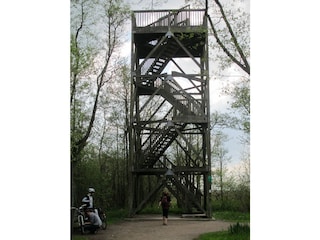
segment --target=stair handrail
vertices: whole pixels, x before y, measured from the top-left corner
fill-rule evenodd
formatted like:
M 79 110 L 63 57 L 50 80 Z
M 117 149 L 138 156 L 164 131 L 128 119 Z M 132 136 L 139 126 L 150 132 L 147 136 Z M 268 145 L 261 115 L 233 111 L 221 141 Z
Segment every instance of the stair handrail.
M 204 114 L 202 110 L 201 105 L 197 100 L 182 88 L 176 81 L 173 77 L 169 78 L 167 76 L 167 78 L 164 82 L 164 89 L 170 93 L 171 94 L 172 94 L 175 99 L 180 102 L 186 107 L 192 111 L 195 115 L 202 115 Z
M 164 117 L 163 121 L 161 121 L 155 126 L 154 130 L 150 133 L 149 137 L 145 140 L 141 146 L 141 149 L 144 150 L 148 149 L 148 146 L 143 149 L 144 145 L 149 142 L 151 141 L 152 143 L 159 135 L 154 136 L 156 135 L 154 133 L 160 128 L 161 130 L 160 126 L 162 123 L 168 121 L 166 120 L 169 116 L 171 112 L 172 114 L 173 110 L 173 108 L 174 107 L 170 108 L 168 112 Z

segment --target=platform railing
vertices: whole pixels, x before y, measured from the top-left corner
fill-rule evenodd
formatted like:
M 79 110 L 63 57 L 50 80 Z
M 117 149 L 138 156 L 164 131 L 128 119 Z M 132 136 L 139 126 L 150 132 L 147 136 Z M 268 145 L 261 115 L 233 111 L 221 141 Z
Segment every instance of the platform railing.
M 133 28 L 138 27 L 155 27 L 178 26 L 201 26 L 205 25 L 205 9 L 181 9 L 179 10 L 160 10 L 152 11 L 148 10 L 134 11 L 132 15 L 132 24 Z

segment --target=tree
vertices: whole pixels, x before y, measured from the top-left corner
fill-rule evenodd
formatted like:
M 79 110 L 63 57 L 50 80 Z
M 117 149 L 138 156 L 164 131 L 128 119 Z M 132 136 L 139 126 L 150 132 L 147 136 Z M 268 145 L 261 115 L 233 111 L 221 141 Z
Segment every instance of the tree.
M 232 84 L 230 84 L 224 89 L 224 93 L 230 96 L 234 100 L 231 103 L 231 109 L 236 110 L 238 114 L 235 115 L 237 119 L 235 122 L 234 127 L 242 131 L 246 134 L 245 141 L 249 143 L 250 125 L 250 80 L 248 75 L 250 75 L 250 67 L 249 60 L 250 56 L 249 37 L 249 14 L 241 9 L 237 9 L 232 11 L 230 10 L 225 11 L 220 1 L 216 0 L 214 2 L 213 8 L 217 9 L 216 14 L 219 20 L 214 24 L 209 14 L 208 15 L 209 22 L 217 43 L 217 45 L 213 45 L 214 49 L 221 48 L 225 54 L 225 57 L 217 55 L 220 63 L 221 69 L 225 69 L 233 63 L 240 67 L 244 72 L 246 74 L 240 74 L 239 80 Z
M 238 180 L 237 193 L 237 199 L 239 199 L 241 206 L 242 210 L 245 211 L 250 211 L 250 156 L 249 151 L 243 153 L 242 160 L 241 168 L 239 172 Z
M 224 3 L 224 7 L 219 0 L 209 1 L 189 0 L 185 0 L 186 3 L 192 3 L 196 6 L 206 8 L 206 13 L 212 32 L 217 44 L 211 44 L 214 50 L 223 50 L 224 56 L 216 53 L 216 57 L 221 58 L 220 67 L 224 68 L 233 63 L 240 67 L 246 74 L 250 75 L 250 65 L 249 60 L 250 56 L 249 39 L 249 14 L 238 7 L 234 6 L 241 1 L 237 0 L 233 0 L 232 5 L 229 9 L 226 6 L 229 1 Z
M 77 161 L 80 153 L 85 146 L 92 130 L 96 116 L 99 101 L 99 97 L 102 89 L 109 80 L 107 72 L 108 68 L 110 68 L 112 58 L 115 53 L 117 47 L 119 47 L 119 42 L 121 27 L 128 17 L 129 12 L 127 8 L 122 9 L 122 3 L 118 0 L 110 0 L 99 6 L 100 2 L 98 1 L 96 6 L 92 5 L 93 8 L 98 7 L 103 7 L 101 14 L 105 19 L 107 25 L 103 32 L 105 36 L 104 39 L 105 43 L 101 47 L 99 54 L 95 55 L 94 69 L 86 76 L 82 76 L 87 79 L 80 79 L 86 81 L 91 81 L 94 77 L 96 82 L 95 91 L 93 98 L 92 109 L 89 118 L 90 119 L 82 135 L 71 135 L 72 146 L 71 153 L 71 157 L 72 161 Z M 77 84 L 80 80 L 78 74 L 82 60 L 86 63 L 80 53 L 81 51 L 79 35 L 85 23 L 85 11 L 84 5 L 89 1 L 80 1 L 81 7 L 81 18 L 80 25 L 77 29 L 75 36 L 72 36 L 72 53 L 71 55 L 75 60 L 74 68 L 71 69 L 72 78 L 71 105 L 75 104 L 75 94 L 74 94 Z M 89 7 L 87 14 L 95 14 Z M 93 29 L 92 33 L 94 33 Z
M 98 110 L 100 95 L 107 84 L 110 80 L 110 75 L 111 71 L 114 66 L 113 61 L 116 57 L 117 48 L 120 46 L 120 42 L 123 24 L 125 23 L 129 15 L 129 9 L 119 0 L 98 1 L 75 0 L 71 2 L 71 77 L 71 96 L 70 100 L 71 116 L 71 158 L 72 180 L 74 180 L 74 173 L 76 165 L 80 162 L 83 157 L 83 151 L 93 130 Z M 73 193 L 75 184 L 73 181 Z
M 249 41 L 248 35 L 249 25 L 248 17 L 249 15 L 245 13 L 241 15 L 242 19 L 238 15 L 236 18 L 235 14 L 230 14 L 233 21 L 236 27 L 232 27 L 231 22 L 230 22 L 222 5 L 219 0 L 214 0 L 215 5 L 213 6 L 218 8 L 218 12 L 220 13 L 220 19 L 215 25 L 212 20 L 207 10 L 207 14 L 209 22 L 215 38 L 219 46 L 224 52 L 232 62 L 239 66 L 245 72 L 250 75 L 250 65 L 248 60 L 250 51 L 248 51 Z M 224 28 L 221 29 L 221 27 L 216 25 L 221 25 L 221 17 L 223 21 Z M 206 7 L 208 7 L 207 0 L 206 1 Z
M 231 109 L 236 111 L 237 113 L 235 118 L 234 116 L 234 128 L 243 131 L 244 135 L 243 142 L 249 144 L 250 140 L 250 84 L 249 79 L 244 77 L 239 81 L 235 83 L 227 88 L 224 89 L 225 94 L 230 95 L 233 100 L 231 103 Z
M 228 70 L 227 75 L 224 82 L 228 82 L 227 86 L 224 90 L 224 94 L 230 96 L 233 100 L 230 105 L 232 110 L 237 112 L 237 114 L 233 114 L 234 122 L 233 127 L 243 131 L 246 135 L 245 139 L 248 141 L 250 130 L 250 81 L 249 77 L 250 73 L 250 65 L 249 61 L 250 57 L 250 40 L 249 36 L 250 24 L 249 18 L 250 16 L 245 7 L 246 0 L 241 5 L 239 0 L 224 2 L 224 7 L 219 0 L 209 1 L 190 0 L 186 0 L 186 2 L 192 2 L 196 5 L 207 8 L 206 14 L 208 18 L 210 29 L 211 30 L 215 41 L 212 41 L 209 35 L 209 44 L 213 52 L 213 59 L 219 66 L 217 75 L 218 77 L 223 70 Z M 232 83 L 229 71 L 237 72 L 238 80 Z M 240 67 L 241 71 L 233 67 L 235 66 Z
M 129 95 L 130 87 L 130 70 L 126 62 L 122 60 L 118 63 L 119 67 L 117 71 L 118 75 L 116 76 L 114 81 L 110 90 L 113 101 L 110 105 L 111 111 L 108 120 L 110 128 L 109 135 L 113 132 L 115 137 L 114 141 L 113 161 L 114 170 L 112 173 L 114 181 L 114 199 L 117 199 L 118 204 L 123 207 L 126 203 L 128 195 L 127 188 L 128 190 L 128 174 L 127 170 L 131 168 L 128 167 L 128 159 L 129 155 L 128 144 L 129 110 L 130 94 Z
M 229 175 L 227 165 L 231 159 L 228 155 L 228 150 L 224 146 L 224 142 L 227 141 L 227 136 L 221 132 L 217 132 L 219 133 L 215 134 L 213 146 L 212 151 L 213 175 L 214 194 L 216 198 L 220 200 L 222 209 L 225 209 L 226 203 L 226 197 L 227 193 L 231 190 L 231 186 L 233 185 L 233 178 Z
M 141 0 L 133 0 L 131 4 L 133 6 L 141 6 L 139 5 L 146 6 L 143 8 L 147 9 L 151 9 L 151 10 L 158 7 L 163 5 L 164 4 L 168 2 L 168 0 L 150 0 L 152 1 L 148 0 L 149 1 Z

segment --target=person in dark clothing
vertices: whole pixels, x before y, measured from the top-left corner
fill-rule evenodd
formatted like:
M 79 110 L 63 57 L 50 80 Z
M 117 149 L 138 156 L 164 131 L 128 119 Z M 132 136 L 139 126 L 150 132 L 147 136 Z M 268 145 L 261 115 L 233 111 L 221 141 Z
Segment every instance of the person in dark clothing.
M 161 205 L 162 209 L 163 223 L 163 225 L 167 225 L 168 220 L 168 216 L 170 205 L 171 199 L 169 194 L 165 191 L 162 194 L 162 195 L 159 202 L 159 208 Z

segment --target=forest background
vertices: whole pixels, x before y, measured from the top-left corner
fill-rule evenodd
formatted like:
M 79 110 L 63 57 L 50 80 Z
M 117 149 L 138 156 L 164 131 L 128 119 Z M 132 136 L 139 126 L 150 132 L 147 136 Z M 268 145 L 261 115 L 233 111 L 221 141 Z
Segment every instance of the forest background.
M 7 217 L 1 219 L 1 223 L 7 230 L 3 235 L 15 233 L 15 237 L 22 238 L 29 234 L 40 240 L 47 231 L 47 226 L 55 226 L 57 222 L 68 227 L 69 219 L 64 213 L 70 211 L 70 123 L 69 106 L 70 41 L 70 5 L 64 1 L 55 1 L 51 3 L 36 0 L 1 3 L 2 14 L 0 16 L 2 33 L 1 44 L 1 78 L 0 99 L 2 115 L 1 120 L 1 189 L 5 197 L 1 198 L 1 203 L 7 206 L 9 197 L 11 207 L 5 208 L 3 214 Z M 318 74 L 318 62 L 311 57 L 319 54 L 317 25 L 318 19 L 317 6 L 309 1 L 302 3 L 295 1 L 270 1 L 258 4 L 252 0 L 251 9 L 251 60 L 252 64 L 251 103 L 252 112 L 251 121 L 251 221 L 252 237 L 259 233 L 259 239 L 270 239 L 276 231 L 279 238 L 310 238 L 317 234 L 317 222 L 314 218 L 319 214 L 319 196 L 313 194 L 319 181 L 318 166 L 318 143 L 314 139 L 319 133 L 319 117 L 317 111 L 319 99 L 317 78 Z M 39 210 L 34 216 L 29 216 L 29 222 L 35 222 L 39 217 L 46 220 L 39 223 L 38 237 L 29 224 L 21 225 L 17 232 L 16 225 L 12 224 L 23 209 L 36 205 Z M 70 230 L 51 231 L 49 239 L 57 239 Z M 265 231 L 265 224 L 273 223 L 273 231 Z M 301 190 L 312 195 L 306 198 Z M 283 231 L 283 229 L 295 229 L 295 231 Z M 300 221 L 306 218 L 310 221 Z

